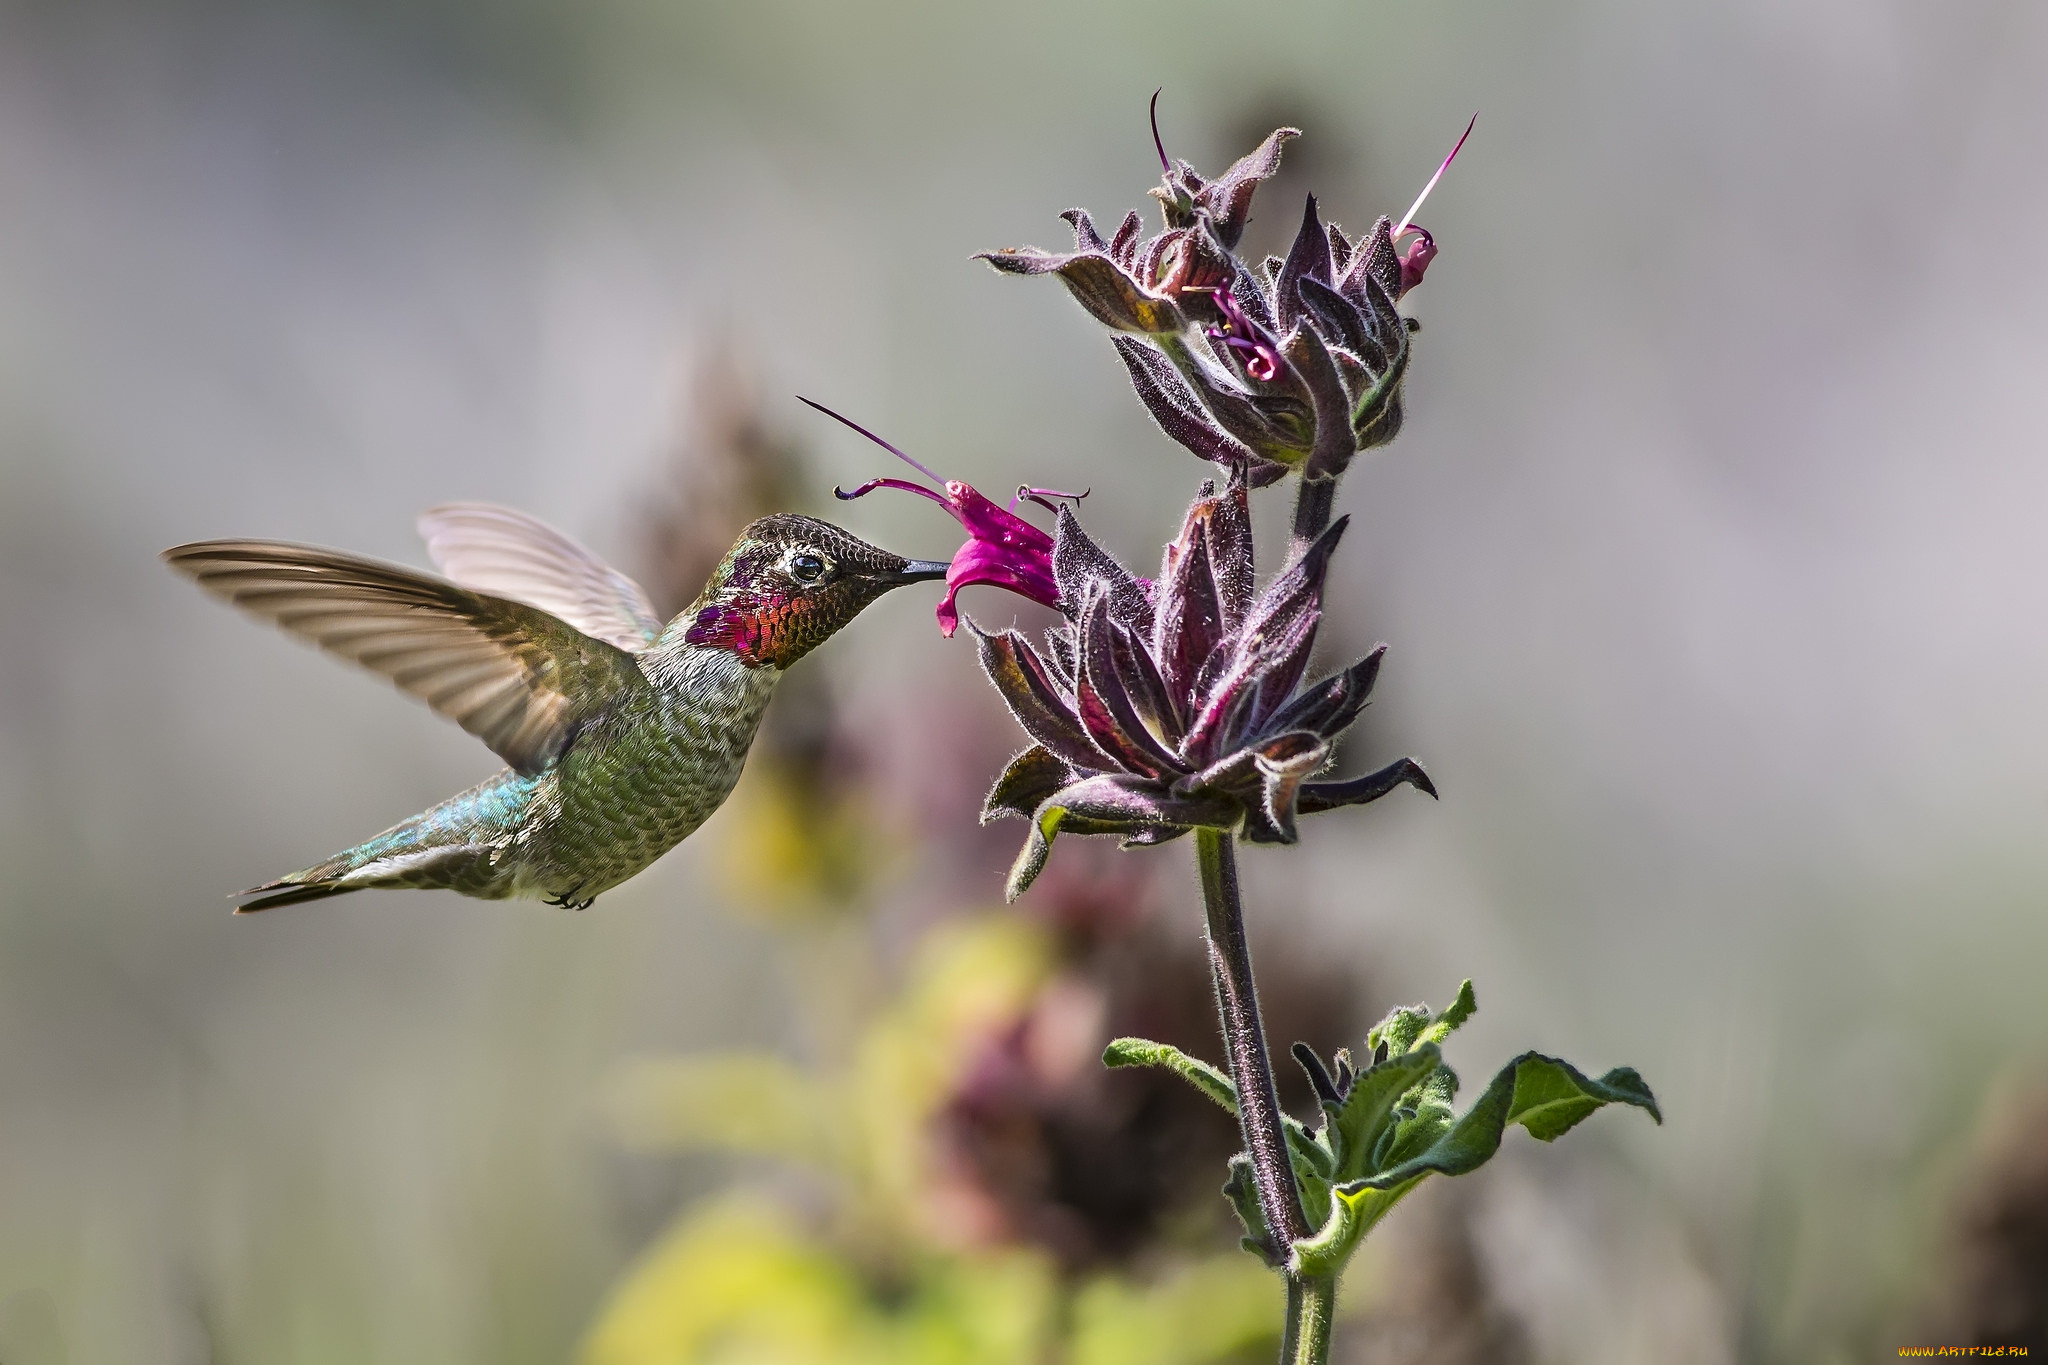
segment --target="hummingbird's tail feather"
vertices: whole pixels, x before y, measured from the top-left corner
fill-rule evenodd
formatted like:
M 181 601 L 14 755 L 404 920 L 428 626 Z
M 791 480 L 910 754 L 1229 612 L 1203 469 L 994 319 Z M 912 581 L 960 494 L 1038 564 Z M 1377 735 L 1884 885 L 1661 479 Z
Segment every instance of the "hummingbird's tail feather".
M 249 913 L 371 888 L 451 889 L 478 898 L 497 899 L 526 893 L 513 860 L 502 858 L 504 839 L 517 822 L 538 781 L 508 770 L 321 862 L 241 892 L 240 897 L 258 897 L 241 905 L 235 913 Z
M 371 859 L 376 845 L 389 836 L 381 836 L 368 844 L 336 854 L 320 863 L 237 893 L 237 897 L 260 897 L 237 906 L 235 914 L 244 914 L 332 896 L 366 888 L 366 882 L 357 875 Z
M 255 895 L 275 889 L 275 894 L 260 895 L 259 899 L 249 901 L 236 907 L 234 914 L 249 914 L 293 904 L 322 899 L 363 889 L 359 886 L 332 883 L 294 884 L 280 879 L 238 894 L 244 896 Z

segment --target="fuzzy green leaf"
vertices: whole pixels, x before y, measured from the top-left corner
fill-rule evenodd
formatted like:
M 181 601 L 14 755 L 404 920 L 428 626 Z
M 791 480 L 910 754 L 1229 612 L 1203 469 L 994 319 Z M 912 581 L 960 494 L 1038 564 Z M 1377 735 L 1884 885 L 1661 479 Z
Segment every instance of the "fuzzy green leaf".
M 1105 1049 L 1102 1060 L 1110 1068 L 1145 1066 L 1161 1067 L 1174 1072 L 1234 1116 L 1238 1112 L 1234 1085 L 1226 1075 L 1210 1064 L 1189 1056 L 1173 1046 L 1139 1038 L 1126 1037 L 1112 1040 Z
M 1434 1043 L 1423 1043 L 1413 1051 L 1392 1057 L 1357 1076 L 1340 1106 L 1330 1109 L 1324 1138 L 1334 1152 L 1337 1181 L 1351 1181 L 1377 1171 L 1370 1159 L 1386 1131 L 1397 1121 L 1395 1107 L 1398 1100 L 1440 1066 L 1441 1054 Z
M 1518 1057 L 1499 1072 L 1477 1103 L 1420 1151 L 1408 1156 L 1405 1142 L 1397 1143 L 1392 1167 L 1343 1188 L 1390 1190 L 1427 1173 L 1463 1174 L 1485 1163 L 1497 1151 L 1508 1125 L 1520 1123 L 1539 1139 L 1550 1142 L 1606 1103 L 1623 1103 L 1642 1108 L 1661 1124 L 1661 1116 L 1652 1094 L 1632 1068 L 1617 1068 L 1595 1081 L 1561 1060 L 1531 1052 Z M 1419 1114 L 1410 1124 L 1425 1124 L 1430 1116 Z
M 1368 1056 L 1377 1056 L 1384 1045 L 1388 1057 L 1399 1057 L 1420 1042 L 1423 1032 L 1431 1022 L 1431 1015 L 1426 1005 L 1396 1007 L 1377 1025 L 1368 1032 L 1366 1041 Z
M 1172 1071 L 1235 1117 L 1238 1109 L 1234 1084 L 1222 1071 L 1169 1045 L 1138 1038 L 1116 1038 L 1104 1049 L 1103 1060 L 1107 1067 L 1156 1066 Z M 1329 1190 L 1338 1173 L 1331 1151 L 1298 1120 L 1283 1113 L 1281 1117 L 1298 1191 L 1312 1220 L 1319 1220 L 1328 1213 Z
M 1157 1066 L 1173 1071 L 1235 1117 L 1238 1109 L 1234 1083 L 1221 1070 L 1172 1046 L 1143 1039 L 1129 1037 L 1112 1040 L 1105 1049 L 1102 1062 L 1109 1067 Z M 1328 1153 L 1300 1121 L 1286 1114 L 1281 1115 L 1288 1142 L 1296 1161 L 1325 1176 L 1335 1172 Z
M 1462 983 L 1452 1004 L 1439 1014 L 1423 1032 L 1419 1041 L 1442 1045 L 1452 1033 L 1476 1013 L 1476 1000 L 1471 979 L 1466 979 Z
M 1617 1068 L 1595 1081 L 1563 1061 L 1531 1052 L 1515 1059 L 1496 1076 L 1481 1099 L 1462 1117 L 1452 1121 L 1449 1105 L 1433 1095 L 1435 1075 L 1418 1087 L 1427 1094 L 1416 1111 L 1392 1110 L 1399 1123 L 1380 1138 L 1389 1165 L 1375 1174 L 1334 1186 L 1328 1215 L 1315 1235 L 1294 1244 L 1289 1269 L 1296 1274 L 1318 1275 L 1338 1272 L 1367 1232 L 1401 1199 L 1429 1174 L 1461 1175 L 1479 1167 L 1494 1155 L 1508 1126 L 1519 1122 L 1540 1140 L 1552 1141 L 1595 1110 L 1612 1102 L 1640 1106 L 1661 1124 L 1661 1116 L 1651 1092 L 1632 1068 Z M 1434 1043 L 1419 1043 L 1416 1055 L 1435 1051 Z
M 1413 1177 L 1391 1190 L 1339 1187 L 1331 1191 L 1331 1210 L 1315 1235 L 1294 1244 L 1287 1266 L 1292 1274 L 1307 1276 L 1332 1275 L 1340 1272 L 1362 1239 L 1422 1178 Z
M 1228 1166 L 1229 1177 L 1221 1191 L 1232 1206 L 1245 1229 L 1245 1236 L 1239 1241 L 1243 1249 L 1258 1256 L 1270 1266 L 1279 1267 L 1285 1260 L 1266 1226 L 1260 1205 L 1252 1164 L 1248 1155 L 1241 1152 L 1231 1158 Z

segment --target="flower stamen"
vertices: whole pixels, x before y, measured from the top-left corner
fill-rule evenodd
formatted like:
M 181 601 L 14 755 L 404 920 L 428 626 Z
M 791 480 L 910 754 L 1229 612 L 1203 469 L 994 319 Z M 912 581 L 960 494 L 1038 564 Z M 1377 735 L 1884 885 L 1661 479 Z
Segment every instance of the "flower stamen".
M 1279 355 L 1273 347 L 1260 339 L 1250 319 L 1227 286 L 1199 288 L 1190 286 L 1186 292 L 1208 292 L 1225 320 L 1223 326 L 1204 328 L 1206 335 L 1241 353 L 1247 374 L 1260 382 L 1272 382 L 1279 374 Z
M 1417 198 L 1393 229 L 1392 235 L 1397 238 L 1410 228 L 1417 213 L 1461 149 L 1476 123 L 1476 111 L 1466 129 L 1451 152 L 1439 166 Z
M 797 394 L 800 401 L 852 429 L 889 451 L 936 483 L 943 484 L 947 482 L 926 466 L 888 441 L 852 420 L 821 404 Z

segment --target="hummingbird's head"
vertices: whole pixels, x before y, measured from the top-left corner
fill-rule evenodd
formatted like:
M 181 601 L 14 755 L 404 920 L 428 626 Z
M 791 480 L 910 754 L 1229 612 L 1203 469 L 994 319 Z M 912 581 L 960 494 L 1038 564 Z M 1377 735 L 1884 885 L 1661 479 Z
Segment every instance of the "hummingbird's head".
M 829 523 L 794 514 L 776 514 L 749 523 L 697 599 L 684 614 L 687 644 L 730 651 L 749 666 L 786 668 L 844 626 L 881 595 L 903 584 L 944 578 L 949 567 L 943 562 L 908 560 L 870 544 Z

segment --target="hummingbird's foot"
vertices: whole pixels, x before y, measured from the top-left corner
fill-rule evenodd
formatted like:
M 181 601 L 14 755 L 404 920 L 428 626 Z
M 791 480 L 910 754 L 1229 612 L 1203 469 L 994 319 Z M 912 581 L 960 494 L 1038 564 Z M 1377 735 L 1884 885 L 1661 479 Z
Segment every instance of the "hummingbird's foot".
M 594 905 L 596 896 L 580 900 L 575 899 L 576 893 L 581 890 L 581 885 L 542 902 L 547 905 L 580 911 Z

